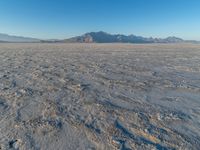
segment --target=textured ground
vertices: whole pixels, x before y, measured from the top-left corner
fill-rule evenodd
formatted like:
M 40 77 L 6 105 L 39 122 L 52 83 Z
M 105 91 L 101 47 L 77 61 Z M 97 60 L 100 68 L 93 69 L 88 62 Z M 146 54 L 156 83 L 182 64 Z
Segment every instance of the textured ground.
M 0 149 L 39 150 L 65 150 L 84 149 L 91 150 L 120 149 L 124 150 L 135 149 L 156 149 L 160 150 L 171 149 L 181 149 L 185 150 L 189 149 L 198 150 L 200 146 L 200 45 L 191 45 L 187 44 L 179 45 L 142 45 L 108 44 L 0 44 Z

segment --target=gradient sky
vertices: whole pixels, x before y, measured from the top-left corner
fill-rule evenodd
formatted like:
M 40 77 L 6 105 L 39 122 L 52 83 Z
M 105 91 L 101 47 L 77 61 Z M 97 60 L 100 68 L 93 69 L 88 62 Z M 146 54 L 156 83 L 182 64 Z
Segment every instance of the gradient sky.
M 200 40 L 200 0 L 0 0 L 0 33 L 5 33 L 15 35 L 20 35 L 45 39 L 58 38 L 66 38 L 92 31 L 105 31 L 111 33 L 115 33 L 132 34 L 150 37 L 158 37 L 177 36 L 186 39 Z

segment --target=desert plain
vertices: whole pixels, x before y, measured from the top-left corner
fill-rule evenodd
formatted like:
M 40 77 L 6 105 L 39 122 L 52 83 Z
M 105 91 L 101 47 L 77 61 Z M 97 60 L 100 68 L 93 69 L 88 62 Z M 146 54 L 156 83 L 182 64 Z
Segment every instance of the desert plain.
M 200 147 L 200 45 L 196 44 L 80 44 L 74 44 L 18 43 L 0 43 L 0 150 L 8 150 L 109 150 L 113 149 L 128 150 L 134 149 L 143 150 L 198 150 Z

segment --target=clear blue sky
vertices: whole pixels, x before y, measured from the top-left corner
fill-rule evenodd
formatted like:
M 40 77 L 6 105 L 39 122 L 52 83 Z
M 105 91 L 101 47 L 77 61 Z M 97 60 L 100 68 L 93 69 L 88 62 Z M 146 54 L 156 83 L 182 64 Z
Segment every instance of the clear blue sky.
M 158 37 L 177 36 L 186 39 L 193 39 L 200 40 L 200 0 L 0 0 L 0 33 L 4 33 L 34 37 L 46 39 L 47 38 L 65 38 L 81 34 L 92 31 L 98 31 L 102 30 L 111 33 L 135 34 L 137 35 Z

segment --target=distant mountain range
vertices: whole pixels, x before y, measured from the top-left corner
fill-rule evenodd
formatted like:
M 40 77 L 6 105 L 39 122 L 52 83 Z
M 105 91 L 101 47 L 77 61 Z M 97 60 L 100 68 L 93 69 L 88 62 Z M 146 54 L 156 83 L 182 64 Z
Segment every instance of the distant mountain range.
M 99 31 L 101 32 L 93 32 L 87 33 L 81 36 L 79 36 L 64 40 L 64 42 L 73 42 L 90 43 L 177 43 L 184 42 L 184 40 L 180 38 L 174 37 L 169 37 L 164 39 L 158 38 L 148 38 L 140 36 L 131 35 L 125 36 L 127 35 L 117 34 L 109 34 L 105 32 Z
M 0 40 L 1 44 L 3 42 L 40 42 L 41 40 L 33 38 L 18 36 L 14 36 L 6 34 L 1 34 L 0 32 Z
M 151 38 L 153 37 L 148 38 L 140 36 L 132 35 L 115 34 L 111 34 L 101 31 L 99 32 L 93 32 L 87 33 L 83 35 L 74 37 L 68 39 L 60 40 L 43 40 L 32 38 L 27 37 L 13 36 L 5 34 L 0 34 L 0 42 L 32 42 L 51 43 L 199 43 L 198 41 L 194 41 L 190 40 L 191 41 L 184 40 L 180 38 L 172 36 L 173 37 L 161 38 Z

